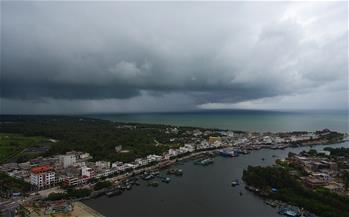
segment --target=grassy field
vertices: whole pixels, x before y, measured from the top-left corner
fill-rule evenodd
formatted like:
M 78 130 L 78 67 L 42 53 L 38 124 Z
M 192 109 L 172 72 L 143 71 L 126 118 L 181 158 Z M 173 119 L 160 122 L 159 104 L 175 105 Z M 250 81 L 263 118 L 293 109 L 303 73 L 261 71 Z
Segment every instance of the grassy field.
M 48 140 L 42 137 L 31 137 L 23 136 L 19 134 L 1 133 L 0 134 L 0 163 L 4 163 L 8 160 L 17 156 L 21 154 L 24 149 L 30 147 L 35 146 L 47 141 Z

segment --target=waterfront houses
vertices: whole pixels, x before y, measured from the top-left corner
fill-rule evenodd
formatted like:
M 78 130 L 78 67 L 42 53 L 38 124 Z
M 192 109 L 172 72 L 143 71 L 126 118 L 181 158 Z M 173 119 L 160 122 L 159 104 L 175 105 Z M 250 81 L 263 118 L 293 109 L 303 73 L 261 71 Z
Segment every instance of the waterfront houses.
M 234 156 L 241 154 L 246 154 L 253 150 L 264 148 L 278 149 L 296 145 L 320 144 L 328 141 L 322 137 L 330 135 L 327 130 L 310 133 L 309 132 L 283 133 L 249 133 L 228 131 L 208 130 L 197 129 L 187 130 L 183 133 L 180 128 L 167 128 L 167 132 L 178 135 L 175 140 L 182 143 L 170 148 L 162 154 L 151 154 L 143 157 L 139 157 L 130 162 L 100 160 L 95 161 L 90 153 L 75 151 L 70 151 L 64 154 L 55 155 L 46 157 L 39 157 L 23 163 L 9 163 L 0 165 L 0 171 L 18 179 L 21 179 L 31 184 L 38 190 L 45 189 L 60 185 L 81 187 L 90 185 L 91 180 L 103 178 L 110 178 L 116 176 L 124 177 L 124 174 L 130 174 L 142 171 L 147 168 L 162 168 L 167 166 L 172 163 L 174 159 L 193 156 L 214 150 L 230 150 L 234 152 Z M 337 165 L 327 159 L 313 160 L 308 156 L 293 156 L 290 161 L 303 167 L 306 171 L 312 173 L 308 177 L 304 177 L 304 181 L 309 187 L 322 186 L 332 191 L 337 192 L 343 191 L 343 186 L 336 178 L 336 169 Z M 115 150 L 120 154 L 123 154 L 122 146 L 118 145 Z M 162 145 L 157 142 L 156 145 Z
M 131 184 L 124 184 L 138 174 L 147 174 L 152 176 L 160 169 L 165 168 L 179 160 L 210 155 L 223 152 L 223 156 L 230 157 L 237 156 L 240 154 L 247 154 L 254 150 L 258 150 L 264 148 L 274 149 L 313 144 L 322 144 L 328 141 L 322 136 L 328 136 L 329 131 L 286 133 L 249 133 L 228 131 L 195 129 L 183 131 L 181 128 L 166 128 L 169 135 L 171 144 L 165 144 L 168 149 L 164 149 L 163 153 L 143 155 L 127 162 L 117 161 L 102 158 L 94 159 L 93 154 L 79 151 L 70 151 L 63 154 L 59 154 L 45 157 L 41 156 L 22 163 L 9 163 L 0 165 L 0 171 L 12 177 L 23 180 L 33 186 L 30 198 L 34 200 L 36 192 L 50 191 L 54 188 L 66 193 L 66 189 L 87 189 L 93 192 L 96 183 L 105 181 L 110 182 L 113 188 L 117 188 L 123 184 L 126 190 L 131 188 Z M 305 154 L 291 156 L 287 159 L 289 162 L 299 166 L 306 171 L 307 175 L 301 178 L 304 184 L 310 188 L 322 187 L 342 195 L 346 191 L 342 181 L 339 177 L 338 164 L 325 157 L 319 158 L 315 158 L 304 153 Z M 46 213 L 50 214 L 64 210 L 68 212 L 71 208 L 70 204 L 63 201 L 60 203 L 51 203 L 47 205 Z M 118 144 L 113 151 L 121 155 L 129 152 Z M 101 191 L 94 191 L 92 195 L 100 195 L 103 191 L 111 189 L 101 189 Z M 154 146 L 159 146 L 163 145 L 154 139 Z M 204 160 L 203 165 L 213 162 Z M 11 211 L 10 207 L 6 212 Z
M 312 189 L 315 189 L 321 187 L 327 189 L 332 192 L 345 195 L 349 195 L 349 192 L 346 192 L 345 186 L 342 174 L 345 169 L 339 169 L 338 164 L 344 165 L 344 161 L 346 161 L 346 158 L 336 158 L 336 161 L 333 160 L 330 155 L 327 155 L 323 153 L 316 153 L 302 152 L 298 155 L 290 154 L 284 161 L 295 168 L 300 168 L 304 171 L 302 173 L 303 175 L 299 177 L 303 181 L 304 185 Z

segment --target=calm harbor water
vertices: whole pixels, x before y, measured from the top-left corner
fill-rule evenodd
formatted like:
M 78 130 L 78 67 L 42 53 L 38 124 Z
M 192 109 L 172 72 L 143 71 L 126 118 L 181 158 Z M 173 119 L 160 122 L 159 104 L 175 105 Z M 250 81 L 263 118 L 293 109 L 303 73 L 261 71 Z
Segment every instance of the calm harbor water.
M 118 114 L 113 114 L 87 115 L 90 117 L 115 121 L 124 122 L 160 124 L 166 124 L 178 126 L 187 126 L 224 129 L 249 131 L 260 132 L 274 132 L 299 131 L 303 130 L 308 131 L 313 131 L 326 128 L 342 132 L 349 132 L 349 128 L 348 111 L 336 112 L 284 112 L 262 111 L 238 110 L 233 110 L 231 111 L 217 111 L 195 112 L 170 113 Z
M 230 186 L 233 179 L 241 179 L 243 170 L 250 165 L 256 166 L 257 165 L 265 166 L 274 164 L 275 160 L 285 158 L 289 152 L 298 153 L 303 150 L 310 150 L 310 146 L 300 148 L 289 148 L 282 150 L 263 150 L 255 151 L 248 155 L 244 155 L 234 158 L 228 158 L 216 157 L 214 164 L 205 167 L 194 165 L 192 161 L 181 163 L 173 167 L 183 169 L 184 173 L 183 177 L 172 177 L 172 181 L 168 184 L 162 183 L 157 188 L 149 187 L 143 182 L 140 186 L 136 186 L 130 191 L 126 191 L 121 195 L 110 198 L 105 196 L 99 198 L 86 201 L 84 203 L 102 214 L 106 216 L 240 216 L 266 216 L 270 217 L 275 216 L 279 216 L 276 209 L 270 207 L 264 203 L 262 199 L 249 192 L 244 189 L 244 184 L 234 187 Z M 349 147 L 349 142 L 335 144 L 330 147 Z M 320 150 L 329 145 L 313 146 L 312 149 Z M 160 173 L 165 174 L 165 170 Z

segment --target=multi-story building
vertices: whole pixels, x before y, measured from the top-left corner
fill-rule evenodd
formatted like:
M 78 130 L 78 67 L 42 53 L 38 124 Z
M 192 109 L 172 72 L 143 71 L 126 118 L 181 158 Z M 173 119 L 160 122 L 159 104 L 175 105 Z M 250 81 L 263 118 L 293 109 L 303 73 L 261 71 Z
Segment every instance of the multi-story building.
M 101 168 L 109 169 L 111 165 L 110 162 L 106 161 L 98 161 L 94 164 L 98 167 Z
M 150 162 L 156 162 L 160 161 L 162 157 L 157 155 L 148 155 L 147 157 L 147 161 Z
M 88 153 L 82 153 L 79 155 L 79 159 L 87 159 L 91 158 L 90 154 Z
M 168 153 L 170 157 L 174 157 L 178 155 L 178 151 L 175 149 L 170 149 L 169 148 Z
M 31 184 L 35 186 L 39 189 L 52 186 L 55 182 L 55 172 L 51 166 L 47 165 L 45 165 L 41 166 L 33 167 L 31 170 Z
M 95 176 L 95 171 L 93 169 L 86 166 L 85 166 L 81 168 L 81 175 L 82 177 L 91 178 Z
M 213 144 L 218 142 L 221 143 L 221 137 L 218 137 L 210 136 L 208 140 L 208 143 L 212 145 Z
M 84 184 L 88 182 L 89 178 L 85 177 L 65 177 L 64 180 L 64 185 L 67 186 L 75 186 Z
M 147 165 L 149 163 L 147 159 L 145 158 L 138 158 L 136 159 L 135 160 L 135 164 L 140 167 L 143 166 Z
M 65 155 L 61 155 L 59 159 L 60 159 L 60 163 L 62 164 L 64 168 L 66 168 L 75 164 L 76 162 L 76 155 L 73 153 L 68 153 Z

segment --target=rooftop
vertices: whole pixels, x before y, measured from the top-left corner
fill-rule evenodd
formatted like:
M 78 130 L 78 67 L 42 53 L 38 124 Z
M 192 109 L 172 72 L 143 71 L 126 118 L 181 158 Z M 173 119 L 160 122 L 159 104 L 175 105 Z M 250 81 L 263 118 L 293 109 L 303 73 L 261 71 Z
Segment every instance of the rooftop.
M 39 166 L 31 168 L 31 171 L 34 173 L 41 173 L 53 170 L 53 168 L 49 165 L 42 165 L 44 166 Z

